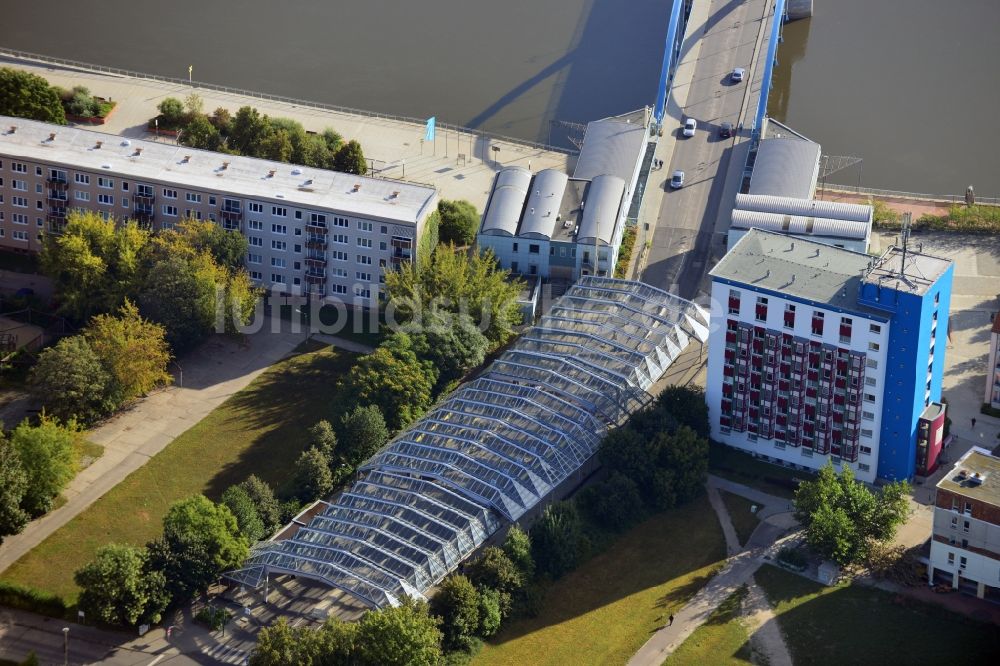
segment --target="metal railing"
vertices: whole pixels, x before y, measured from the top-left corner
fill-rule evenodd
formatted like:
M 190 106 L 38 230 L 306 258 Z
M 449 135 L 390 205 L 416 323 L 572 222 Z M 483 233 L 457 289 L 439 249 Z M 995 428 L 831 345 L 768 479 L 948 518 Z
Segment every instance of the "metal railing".
M 296 106 L 318 109 L 338 113 L 412 124 L 422 129 L 425 125 L 427 120 L 393 114 L 380 113 L 320 102 L 300 99 L 219 85 L 200 81 L 190 81 L 180 78 L 156 75 L 60 58 L 47 56 L 19 50 L 0 47 L 0 56 L 12 59 L 79 69 L 137 79 L 162 82 L 270 101 Z M 458 125 L 437 122 L 436 129 L 461 133 L 532 149 L 559 153 L 567 155 L 576 155 L 579 151 L 572 149 L 500 135 Z
M 955 195 L 941 195 L 921 193 L 916 193 L 856 186 L 831 183 L 827 183 L 824 188 L 825 191 L 831 191 L 841 193 L 850 193 L 870 196 L 878 198 L 898 198 L 923 200 L 934 202 L 965 203 L 965 194 Z M 974 203 L 985 205 L 1000 205 L 1000 197 L 982 197 L 976 194 Z

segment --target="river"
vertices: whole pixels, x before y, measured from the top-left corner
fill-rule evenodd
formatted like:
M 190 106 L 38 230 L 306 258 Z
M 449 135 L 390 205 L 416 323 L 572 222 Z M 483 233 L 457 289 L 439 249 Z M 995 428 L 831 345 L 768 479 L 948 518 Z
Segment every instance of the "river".
M 553 120 L 582 122 L 650 105 L 655 97 L 670 0 L 286 0 L 177 0 L 170 2 L 50 0 L 6 3 L 0 29 L 0 46 L 184 79 L 191 64 L 196 80 L 381 112 L 423 118 L 435 115 L 441 120 L 526 139 L 566 144 L 566 131 L 551 126 Z M 821 143 L 826 154 L 861 156 L 863 163 L 828 179 L 865 186 L 918 192 L 961 193 L 971 183 L 981 195 L 1000 196 L 1000 143 L 993 132 L 996 109 L 1000 107 L 1000 0 L 815 0 L 815 17 L 786 26 L 769 107 L 772 115 Z
M 1000 124 L 997 120 L 1000 96 L 1000 0 L 816 0 L 813 18 L 786 24 L 769 102 L 769 114 L 822 144 L 824 154 L 862 157 L 863 163 L 829 178 L 828 182 L 857 184 L 860 173 L 862 186 L 933 194 L 962 194 L 971 183 L 980 196 L 1000 196 Z

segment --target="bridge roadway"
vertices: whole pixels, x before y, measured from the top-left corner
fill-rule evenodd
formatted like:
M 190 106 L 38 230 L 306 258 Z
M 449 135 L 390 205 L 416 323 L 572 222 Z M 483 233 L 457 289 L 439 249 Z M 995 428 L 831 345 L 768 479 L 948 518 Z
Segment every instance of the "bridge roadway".
M 758 99 L 771 22 L 772 0 L 713 0 L 707 3 L 696 0 L 690 16 L 677 72 L 663 123 L 663 136 L 656 154 L 666 162 L 663 169 L 652 172 L 647 192 L 659 186 L 663 194 L 654 226 L 650 212 L 643 216 L 650 226 L 645 236 L 653 241 L 637 271 L 643 281 L 689 299 L 703 299 L 709 292 L 707 273 L 725 250 L 725 235 L 748 148 L 751 126 Z M 683 189 L 673 190 L 669 187 L 670 174 L 675 170 L 684 170 L 686 179 Z M 688 116 L 698 121 L 695 137 L 684 138 L 680 126 Z M 719 126 L 728 121 L 740 129 L 733 138 L 724 139 L 719 136 Z M 736 67 L 748 70 L 745 83 L 731 83 L 729 73 Z

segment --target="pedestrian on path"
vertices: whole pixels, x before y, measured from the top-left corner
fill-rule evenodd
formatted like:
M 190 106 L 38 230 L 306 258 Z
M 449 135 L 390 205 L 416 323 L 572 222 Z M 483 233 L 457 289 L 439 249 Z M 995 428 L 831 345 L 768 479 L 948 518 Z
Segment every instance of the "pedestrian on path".
M 973 429 L 975 428 L 976 424 L 976 419 L 977 418 L 973 417 L 971 419 L 971 425 Z
M 669 621 L 668 626 L 672 626 L 674 620 L 674 616 L 671 614 L 668 619 Z

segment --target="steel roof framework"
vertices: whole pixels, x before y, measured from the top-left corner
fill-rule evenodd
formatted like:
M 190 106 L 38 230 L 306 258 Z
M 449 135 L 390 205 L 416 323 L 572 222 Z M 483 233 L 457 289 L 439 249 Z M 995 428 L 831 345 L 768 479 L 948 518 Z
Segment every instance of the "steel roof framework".
M 373 456 L 359 471 L 362 477 L 287 539 L 257 544 L 244 568 L 225 574 L 231 581 L 260 588 L 270 574 L 302 575 L 346 591 L 371 607 L 395 606 L 403 595 L 421 597 L 508 521 L 515 521 L 535 506 L 594 455 L 607 429 L 650 400 L 646 390 L 661 376 L 692 339 L 708 340 L 708 314 L 692 303 L 642 283 L 588 275 L 568 290 L 547 315 L 475 380 L 463 385 Z

